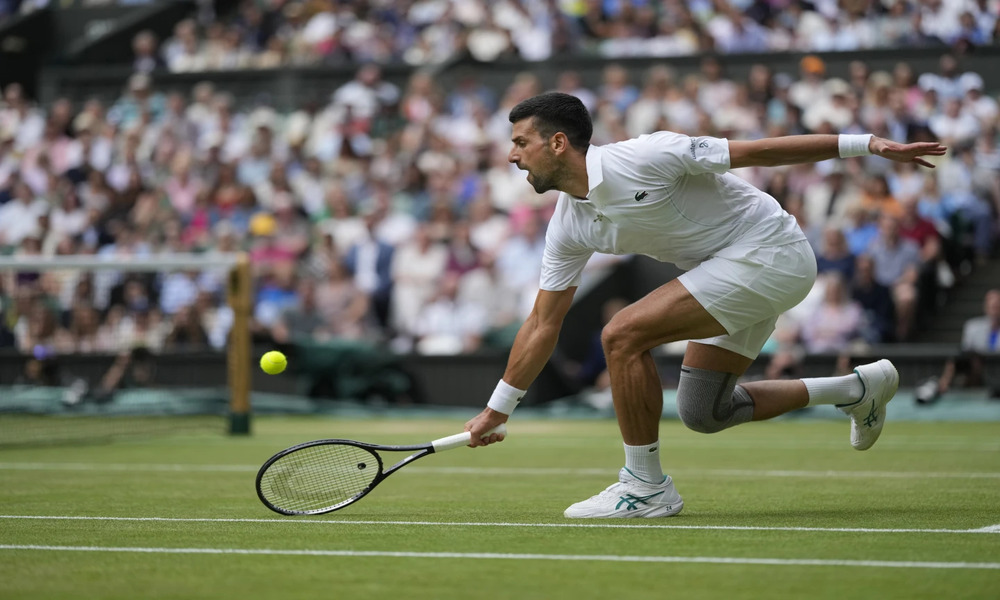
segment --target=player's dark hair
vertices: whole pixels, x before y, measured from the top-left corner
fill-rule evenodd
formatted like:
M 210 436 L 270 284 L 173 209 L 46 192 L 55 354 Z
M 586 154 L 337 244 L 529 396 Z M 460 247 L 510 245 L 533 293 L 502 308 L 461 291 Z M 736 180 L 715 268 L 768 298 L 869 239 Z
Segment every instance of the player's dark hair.
M 575 96 L 558 92 L 549 92 L 526 99 L 515 106 L 509 113 L 509 122 L 515 123 L 527 118 L 533 118 L 533 126 L 546 140 L 559 131 L 565 134 L 571 146 L 577 150 L 585 153 L 589 146 L 593 131 L 591 116 L 581 101 Z

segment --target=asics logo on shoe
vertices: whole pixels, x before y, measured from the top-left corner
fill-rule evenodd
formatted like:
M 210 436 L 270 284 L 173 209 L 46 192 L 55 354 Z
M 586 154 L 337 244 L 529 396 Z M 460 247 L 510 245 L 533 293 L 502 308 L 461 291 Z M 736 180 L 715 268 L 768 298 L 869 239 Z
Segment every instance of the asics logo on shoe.
M 629 494 L 620 497 L 620 500 L 614 510 L 619 510 L 623 504 L 627 505 L 625 510 L 629 511 L 638 509 L 638 504 L 647 504 L 649 500 L 665 493 L 663 491 L 647 496 L 639 497 Z
M 872 407 L 869 413 L 865 418 L 864 423 L 867 427 L 871 427 L 876 424 L 878 420 L 876 412 L 877 405 L 873 403 Z

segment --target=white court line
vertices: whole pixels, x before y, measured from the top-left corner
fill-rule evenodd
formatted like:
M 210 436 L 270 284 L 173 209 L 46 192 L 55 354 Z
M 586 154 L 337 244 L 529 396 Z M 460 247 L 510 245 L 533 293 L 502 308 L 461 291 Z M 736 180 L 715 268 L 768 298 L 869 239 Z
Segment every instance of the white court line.
M 69 463 L 61 462 L 57 463 L 29 462 L 11 463 L 0 463 L 0 470 L 36 470 L 43 471 L 47 470 L 86 471 L 117 471 L 188 472 L 256 472 L 260 466 L 244 465 L 206 464 L 166 464 L 154 463 L 150 464 L 132 463 Z
M 402 526 L 475 527 L 561 528 L 572 529 L 664 529 L 689 530 L 770 531 L 782 531 L 828 533 L 882 533 L 981 534 L 1000 533 L 1000 525 L 974 529 L 869 528 L 832 528 L 789 526 L 688 525 L 655 525 L 592 523 L 539 523 L 401 521 L 318 519 L 289 517 L 284 519 L 272 518 L 267 519 L 253 518 L 204 518 L 148 517 L 82 516 L 56 515 L 0 515 L 0 519 L 21 520 L 70 520 L 93 521 L 174 522 L 255 523 Z
M 671 469 L 672 474 L 708 476 L 834 478 L 953 479 L 1000 479 L 1000 472 L 949 472 L 893 471 L 778 470 L 709 469 Z M 256 472 L 260 467 L 251 465 L 193 464 L 90 463 L 0 462 L 0 470 L 35 470 L 157 472 Z M 499 475 L 554 476 L 562 475 L 577 476 L 603 476 L 616 473 L 614 469 L 591 468 L 497 467 L 443 467 L 409 466 L 399 472 L 412 474 Z
M 292 549 L 212 548 L 124 547 L 37 545 L 1 544 L 0 550 L 20 550 L 177 554 L 263 555 L 353 557 L 425 558 L 442 559 L 528 560 L 661 563 L 683 563 L 792 566 L 872 567 L 887 568 L 999 570 L 1000 563 L 893 561 L 878 560 L 797 559 L 734 557 L 665 556 L 621 555 L 522 554 L 437 552 L 379 551 Z

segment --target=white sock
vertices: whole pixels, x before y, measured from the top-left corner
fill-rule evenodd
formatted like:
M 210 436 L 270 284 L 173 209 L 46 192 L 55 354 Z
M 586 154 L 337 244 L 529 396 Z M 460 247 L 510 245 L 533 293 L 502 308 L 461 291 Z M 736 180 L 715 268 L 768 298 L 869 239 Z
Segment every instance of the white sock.
M 625 468 L 634 476 L 647 483 L 658 484 L 665 480 L 660 461 L 659 452 L 659 441 L 652 444 L 637 446 L 624 445 L 626 460 Z
M 813 406 L 825 404 L 848 405 L 858 402 L 864 394 L 864 387 L 859 376 L 855 372 L 851 374 L 837 377 L 811 378 L 801 379 L 807 389 L 809 396 L 808 406 Z

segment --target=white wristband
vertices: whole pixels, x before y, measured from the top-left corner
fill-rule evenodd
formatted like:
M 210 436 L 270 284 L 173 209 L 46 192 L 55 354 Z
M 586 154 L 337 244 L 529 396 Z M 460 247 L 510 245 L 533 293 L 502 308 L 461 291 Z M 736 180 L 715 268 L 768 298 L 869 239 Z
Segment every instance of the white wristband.
M 838 137 L 838 141 L 839 157 L 846 158 L 872 155 L 869 146 L 873 134 L 850 135 L 841 133 Z
M 487 405 L 491 409 L 506 415 L 510 415 L 517 406 L 519 402 L 526 392 L 509 385 L 501 379 L 498 383 Z

